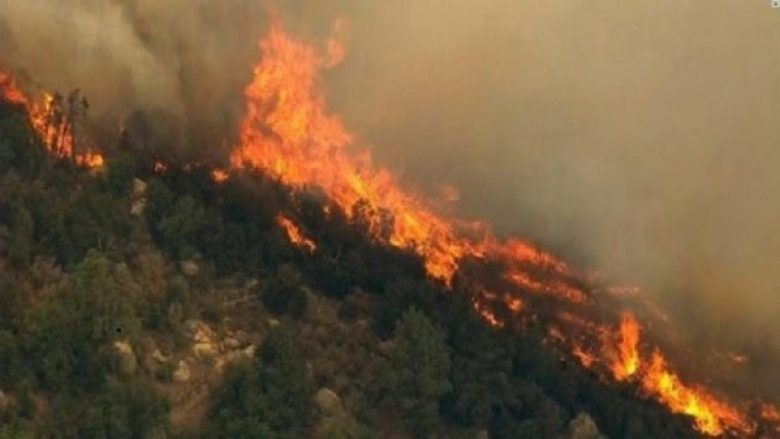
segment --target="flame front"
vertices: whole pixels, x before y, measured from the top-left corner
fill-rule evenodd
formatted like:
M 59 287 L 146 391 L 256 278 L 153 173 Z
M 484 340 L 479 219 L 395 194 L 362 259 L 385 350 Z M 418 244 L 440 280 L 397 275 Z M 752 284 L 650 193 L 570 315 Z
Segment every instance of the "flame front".
M 75 146 L 73 119 L 74 109 L 83 102 L 76 102 L 75 95 L 69 97 L 67 104 L 61 96 L 43 92 L 38 100 L 32 101 L 27 96 L 16 84 L 12 75 L 6 72 L 0 71 L 0 97 L 7 102 L 25 107 L 31 125 L 43 142 L 48 151 L 57 157 L 72 159 L 75 163 L 88 168 L 100 168 L 104 166 L 105 160 L 101 154 L 91 150 L 77 152 Z
M 505 279 L 512 285 L 528 293 L 545 294 L 572 304 L 587 305 L 589 298 L 586 293 L 567 279 L 574 277 L 567 266 L 555 257 L 522 240 L 498 241 L 484 225 L 464 231 L 453 222 L 434 213 L 423 200 L 402 189 L 393 175 L 386 169 L 374 166 L 369 151 L 354 148 L 355 136 L 347 130 L 340 118 L 327 112 L 325 98 L 319 87 L 319 72 L 335 65 L 343 58 L 344 51 L 333 38 L 328 41 L 326 55 L 320 55 L 314 47 L 289 38 L 278 24 L 274 24 L 267 38 L 261 42 L 262 59 L 255 69 L 253 81 L 246 90 L 247 112 L 242 124 L 241 140 L 230 159 L 234 167 L 255 167 L 270 173 L 289 185 L 301 187 L 312 184 L 323 188 L 329 196 L 351 219 L 363 222 L 372 238 L 400 248 L 411 249 L 421 256 L 429 276 L 450 285 L 461 260 L 470 257 L 497 261 L 505 267 Z M 634 316 L 627 313 L 622 315 L 617 336 L 613 337 L 610 330 L 580 317 L 570 317 L 569 322 L 577 320 L 584 332 L 609 341 L 609 349 L 593 350 L 572 341 L 570 350 L 587 367 L 605 364 L 617 380 L 637 379 L 642 389 L 669 407 L 672 411 L 692 416 L 701 432 L 720 435 L 726 427 L 745 432 L 753 428 L 743 414 L 701 390 L 688 387 L 669 369 L 660 351 L 655 352 L 649 365 L 642 365 L 639 347 L 640 327 Z M 494 327 L 503 328 L 508 323 L 488 306 L 499 295 L 484 291 L 473 303 L 475 311 Z M 310 243 L 289 219 L 280 216 L 278 220 L 293 243 Z M 515 316 L 525 307 L 519 298 L 506 294 L 503 304 Z M 550 327 L 550 334 L 562 342 L 568 339 L 557 327 Z M 482 237 L 473 239 L 474 232 Z
M 691 387 L 684 384 L 676 374 L 670 371 L 663 356 L 657 349 L 652 355 L 650 363 L 643 375 L 641 385 L 644 390 L 657 398 L 674 412 L 688 415 L 694 418 L 697 427 L 700 431 L 712 435 L 722 435 L 726 428 L 745 434 L 752 434 L 756 427 L 744 414 L 713 396 L 705 390 Z
M 617 380 L 622 381 L 634 375 L 639 368 L 640 362 L 638 346 L 640 333 L 640 328 L 638 323 L 632 314 L 628 313 L 624 313 L 621 317 L 617 358 L 613 361 L 612 370 L 614 375 Z
M 501 265 L 506 288 L 514 288 L 521 292 L 561 301 L 570 309 L 588 309 L 593 306 L 591 298 L 582 288 L 578 277 L 559 259 L 522 240 L 499 241 L 484 224 L 458 222 L 439 215 L 422 199 L 403 189 L 390 171 L 374 165 L 369 151 L 356 146 L 355 135 L 348 131 L 340 117 L 327 112 L 325 96 L 320 89 L 320 72 L 338 64 L 346 53 L 337 38 L 330 38 L 321 54 L 314 46 L 290 38 L 276 22 L 260 45 L 262 57 L 246 90 L 246 113 L 241 125 L 240 141 L 230 158 L 233 168 L 258 168 L 293 187 L 319 186 L 351 220 L 361 224 L 370 237 L 381 243 L 412 250 L 420 256 L 430 277 L 450 286 L 462 261 L 469 258 L 494 262 Z M 610 371 L 613 379 L 634 382 L 646 393 L 667 406 L 671 411 L 692 416 L 699 431 L 716 436 L 727 430 L 749 435 L 756 427 L 742 411 L 735 409 L 698 387 L 687 386 L 669 369 L 661 351 L 656 351 L 647 365 L 643 363 L 640 347 L 640 325 L 632 313 L 621 314 L 617 332 L 597 322 L 586 312 L 574 314 L 565 311 L 558 314 L 558 321 L 563 325 L 576 326 L 575 336 L 568 336 L 557 326 L 547 327 L 552 339 L 566 347 L 585 367 Z M 475 311 L 492 327 L 505 328 L 511 323 L 506 316 L 520 316 L 528 306 L 513 292 L 499 294 L 479 286 L 479 294 L 472 303 Z M 293 243 L 309 242 L 292 221 L 280 215 L 278 222 Z M 445 199 L 455 199 L 455 192 L 450 190 Z M 495 311 L 499 305 L 510 314 Z

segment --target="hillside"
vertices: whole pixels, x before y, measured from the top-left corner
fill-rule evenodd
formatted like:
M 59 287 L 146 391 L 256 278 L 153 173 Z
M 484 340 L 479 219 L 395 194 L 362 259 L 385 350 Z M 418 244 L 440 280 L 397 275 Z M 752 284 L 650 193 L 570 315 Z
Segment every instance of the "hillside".
M 697 437 L 691 418 L 672 414 L 658 403 L 638 397 L 638 383 L 607 384 L 599 374 L 585 368 L 551 342 L 546 326 L 531 318 L 513 326 L 497 327 L 476 314 L 471 298 L 481 294 L 470 282 L 457 279 L 451 288 L 428 276 L 421 256 L 369 238 L 365 217 L 340 212 L 318 188 L 294 189 L 257 170 L 232 171 L 229 179 L 216 178 L 214 165 L 157 164 L 155 156 L 120 145 L 97 170 L 50 154 L 29 123 L 23 106 L 5 103 L 0 106 L 0 417 L 0 438 L 327 437 L 572 437 Z

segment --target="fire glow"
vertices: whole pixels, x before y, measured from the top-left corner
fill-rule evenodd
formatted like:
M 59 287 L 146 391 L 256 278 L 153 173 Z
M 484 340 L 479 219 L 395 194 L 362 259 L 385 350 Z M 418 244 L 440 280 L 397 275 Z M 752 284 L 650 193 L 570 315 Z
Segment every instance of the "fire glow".
M 100 154 L 89 149 L 82 152 L 77 152 L 73 121 L 66 110 L 65 100 L 61 96 L 43 92 L 38 100 L 33 101 L 19 88 L 10 74 L 6 72 L 0 71 L 0 97 L 7 102 L 25 107 L 31 126 L 35 130 L 49 152 L 59 158 L 71 159 L 78 165 L 93 169 L 104 167 L 105 162 L 104 157 Z M 79 105 L 86 105 L 81 102 L 75 102 L 75 99 L 68 99 L 71 113 Z
M 618 355 L 612 366 L 612 370 L 616 379 L 620 381 L 627 379 L 637 372 L 640 363 L 638 347 L 639 339 L 639 325 L 633 315 L 625 313 L 621 316 L 618 349 Z
M 464 260 L 488 261 L 500 268 L 499 288 L 489 288 L 472 279 L 480 294 L 471 302 L 476 313 L 493 328 L 513 329 L 515 321 L 534 313 L 534 300 L 544 298 L 566 306 L 547 327 L 551 339 L 584 367 L 597 372 L 605 380 L 631 383 L 643 394 L 668 407 L 670 411 L 691 416 L 697 429 L 712 436 L 727 432 L 749 437 L 757 428 L 746 407 L 729 404 L 709 390 L 687 382 L 670 367 L 664 354 L 641 336 L 643 328 L 633 313 L 611 314 L 616 324 L 601 323 L 610 319 L 591 311 L 597 305 L 585 281 L 558 258 L 521 239 L 499 240 L 483 222 L 466 223 L 439 215 L 424 198 L 403 189 L 392 172 L 373 163 L 370 152 L 356 144 L 356 136 L 347 129 L 339 116 L 329 113 L 320 84 L 321 71 L 337 66 L 347 53 L 337 37 L 330 38 L 321 52 L 313 45 L 290 38 L 277 23 L 260 43 L 262 57 L 245 92 L 247 111 L 241 123 L 240 139 L 230 158 L 233 169 L 257 168 L 292 187 L 319 186 L 350 220 L 361 219 L 370 238 L 379 243 L 413 251 L 422 259 L 429 277 L 452 288 Z M 90 168 L 104 166 L 104 157 L 97 153 L 76 151 L 71 118 L 62 113 L 61 98 L 46 94 L 33 103 L 16 85 L 12 76 L 0 71 L 0 99 L 26 108 L 32 126 L 52 154 Z M 290 217 L 279 214 L 275 220 L 291 243 L 310 254 L 318 247 Z M 777 407 L 763 403 L 759 418 L 780 427 Z M 215 170 L 211 177 L 220 184 L 231 177 L 227 170 Z M 454 187 L 441 192 L 445 201 L 454 202 L 458 197 Z M 160 162 L 154 164 L 155 173 L 164 173 L 167 166 Z
M 592 298 L 577 284 L 577 277 L 562 261 L 522 240 L 499 241 L 483 224 L 463 231 L 458 222 L 437 215 L 422 198 L 402 189 L 396 178 L 389 170 L 374 165 L 370 152 L 355 146 L 355 135 L 346 128 L 340 117 L 327 111 L 325 97 L 320 88 L 320 72 L 341 62 L 345 52 L 337 39 L 331 38 L 322 52 L 317 47 L 290 38 L 277 22 L 260 44 L 262 58 L 255 68 L 253 80 L 245 91 L 247 102 L 240 140 L 231 157 L 233 168 L 257 168 L 293 187 L 320 186 L 350 219 L 365 213 L 370 237 L 381 243 L 412 250 L 420 256 L 430 277 L 451 287 L 460 262 L 468 258 L 495 261 L 503 267 L 505 280 L 512 286 L 526 293 L 543 295 L 572 305 L 588 307 Z M 757 428 L 745 413 L 712 396 L 706 391 L 686 384 L 669 368 L 663 355 L 656 349 L 649 362 L 643 363 L 640 347 L 640 325 L 632 314 L 623 313 L 616 331 L 579 316 L 585 338 L 603 343 L 600 348 L 589 348 L 566 336 L 556 327 L 549 327 L 559 342 L 587 368 L 609 370 L 614 380 L 635 382 L 642 391 L 675 412 L 691 416 L 700 431 L 715 436 L 727 431 L 750 435 Z M 512 317 L 521 315 L 527 308 L 519 298 L 507 294 L 503 301 L 496 301 L 497 294 L 485 291 L 473 302 L 474 310 L 491 326 L 504 329 L 511 323 L 492 309 L 493 303 L 500 302 Z M 289 239 L 300 246 L 313 246 L 287 218 L 279 217 L 279 223 L 287 232 Z
M 290 242 L 296 246 L 312 254 L 316 249 L 316 244 L 305 236 L 298 226 L 291 220 L 283 215 L 279 214 L 276 218 L 278 224 L 285 232 Z

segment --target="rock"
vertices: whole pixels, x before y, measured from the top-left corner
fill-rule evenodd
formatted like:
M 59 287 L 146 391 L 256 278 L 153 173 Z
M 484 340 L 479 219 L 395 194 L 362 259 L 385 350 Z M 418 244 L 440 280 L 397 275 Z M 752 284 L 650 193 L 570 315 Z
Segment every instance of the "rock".
M 340 413 L 342 410 L 340 396 L 330 389 L 322 387 L 316 394 L 314 400 L 315 403 L 321 412 L 326 415 L 334 415 Z
M 134 200 L 131 205 L 131 209 L 130 211 L 131 215 L 136 216 L 141 216 L 144 214 L 147 203 L 147 199 L 143 198 L 142 199 Z
M 223 340 L 223 345 L 228 349 L 233 350 L 237 349 L 242 346 L 241 345 L 240 341 L 237 339 L 232 337 L 228 337 Z
M 175 371 L 173 373 L 172 377 L 174 382 L 181 383 L 189 381 L 191 377 L 191 372 L 188 364 L 185 360 L 180 360 Z
M 132 186 L 132 194 L 136 196 L 141 196 L 145 195 L 148 184 L 143 181 L 137 178 L 134 178 Z
M 217 356 L 219 351 L 217 345 L 211 342 L 200 342 L 192 345 L 192 351 L 195 356 L 199 358 L 213 357 Z
M 152 357 L 156 362 L 161 363 L 165 363 L 169 361 L 169 357 L 165 356 L 157 347 L 152 353 Z
M 193 342 L 192 351 L 195 356 L 200 358 L 207 357 L 213 357 L 217 355 L 219 351 L 216 333 L 206 324 L 200 321 L 188 321 L 187 327 Z
M 592 417 L 588 413 L 581 412 L 574 419 L 569 422 L 569 437 L 572 439 L 598 439 L 602 437 L 596 424 Z
M 249 358 L 253 358 L 255 354 L 256 350 L 256 346 L 252 344 L 242 350 L 242 354 L 246 357 Z
M 268 326 L 272 328 L 278 326 L 280 323 L 278 319 L 273 318 L 269 318 L 268 321 Z
M 181 261 L 180 266 L 181 270 L 185 275 L 189 277 L 193 277 L 198 275 L 200 270 L 199 264 L 193 260 L 184 260 L 186 261 Z
M 190 338 L 193 338 L 199 327 L 203 324 L 202 322 L 198 320 L 191 319 L 184 322 L 184 326 L 187 333 Z
M 251 337 L 247 332 L 240 330 L 234 334 L 235 339 L 237 339 L 241 345 L 242 346 L 248 345 L 252 342 L 252 338 Z
M 138 361 L 132 347 L 125 341 L 115 341 L 114 347 L 119 356 L 119 360 L 118 369 L 121 374 L 127 376 L 131 376 L 136 373 L 138 366 Z

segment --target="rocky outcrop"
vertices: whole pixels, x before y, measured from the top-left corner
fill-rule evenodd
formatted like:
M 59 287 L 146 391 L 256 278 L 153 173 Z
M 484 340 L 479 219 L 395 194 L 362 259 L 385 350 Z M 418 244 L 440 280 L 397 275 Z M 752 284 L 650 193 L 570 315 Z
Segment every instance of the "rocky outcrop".
M 314 398 L 314 401 L 320 412 L 327 416 L 331 416 L 336 415 L 342 412 L 342 404 L 339 395 L 331 389 L 323 387 L 324 388 L 319 389 Z
M 147 187 L 147 183 L 137 178 L 133 180 L 131 199 L 131 208 L 130 213 L 134 216 L 142 216 L 145 211 L 147 203 L 146 195 Z
M 186 323 L 186 327 L 189 335 L 192 341 L 192 352 L 194 356 L 198 358 L 213 357 L 217 356 L 219 352 L 219 344 L 217 334 L 208 325 L 201 321 L 197 320 L 191 320 Z
M 197 276 L 200 272 L 200 266 L 196 261 L 192 260 L 185 260 L 180 262 L 180 269 L 185 275 L 189 277 L 193 277 Z
M 594 420 L 589 414 L 582 412 L 569 422 L 569 439 L 598 439 L 603 438 Z
M 180 360 L 177 366 L 172 375 L 173 382 L 181 383 L 188 382 L 191 378 L 191 371 L 188 363 L 184 360 Z
M 127 341 L 116 341 L 114 344 L 114 348 L 118 355 L 118 369 L 120 374 L 126 376 L 131 376 L 135 374 L 138 368 L 138 360 L 132 347 Z

